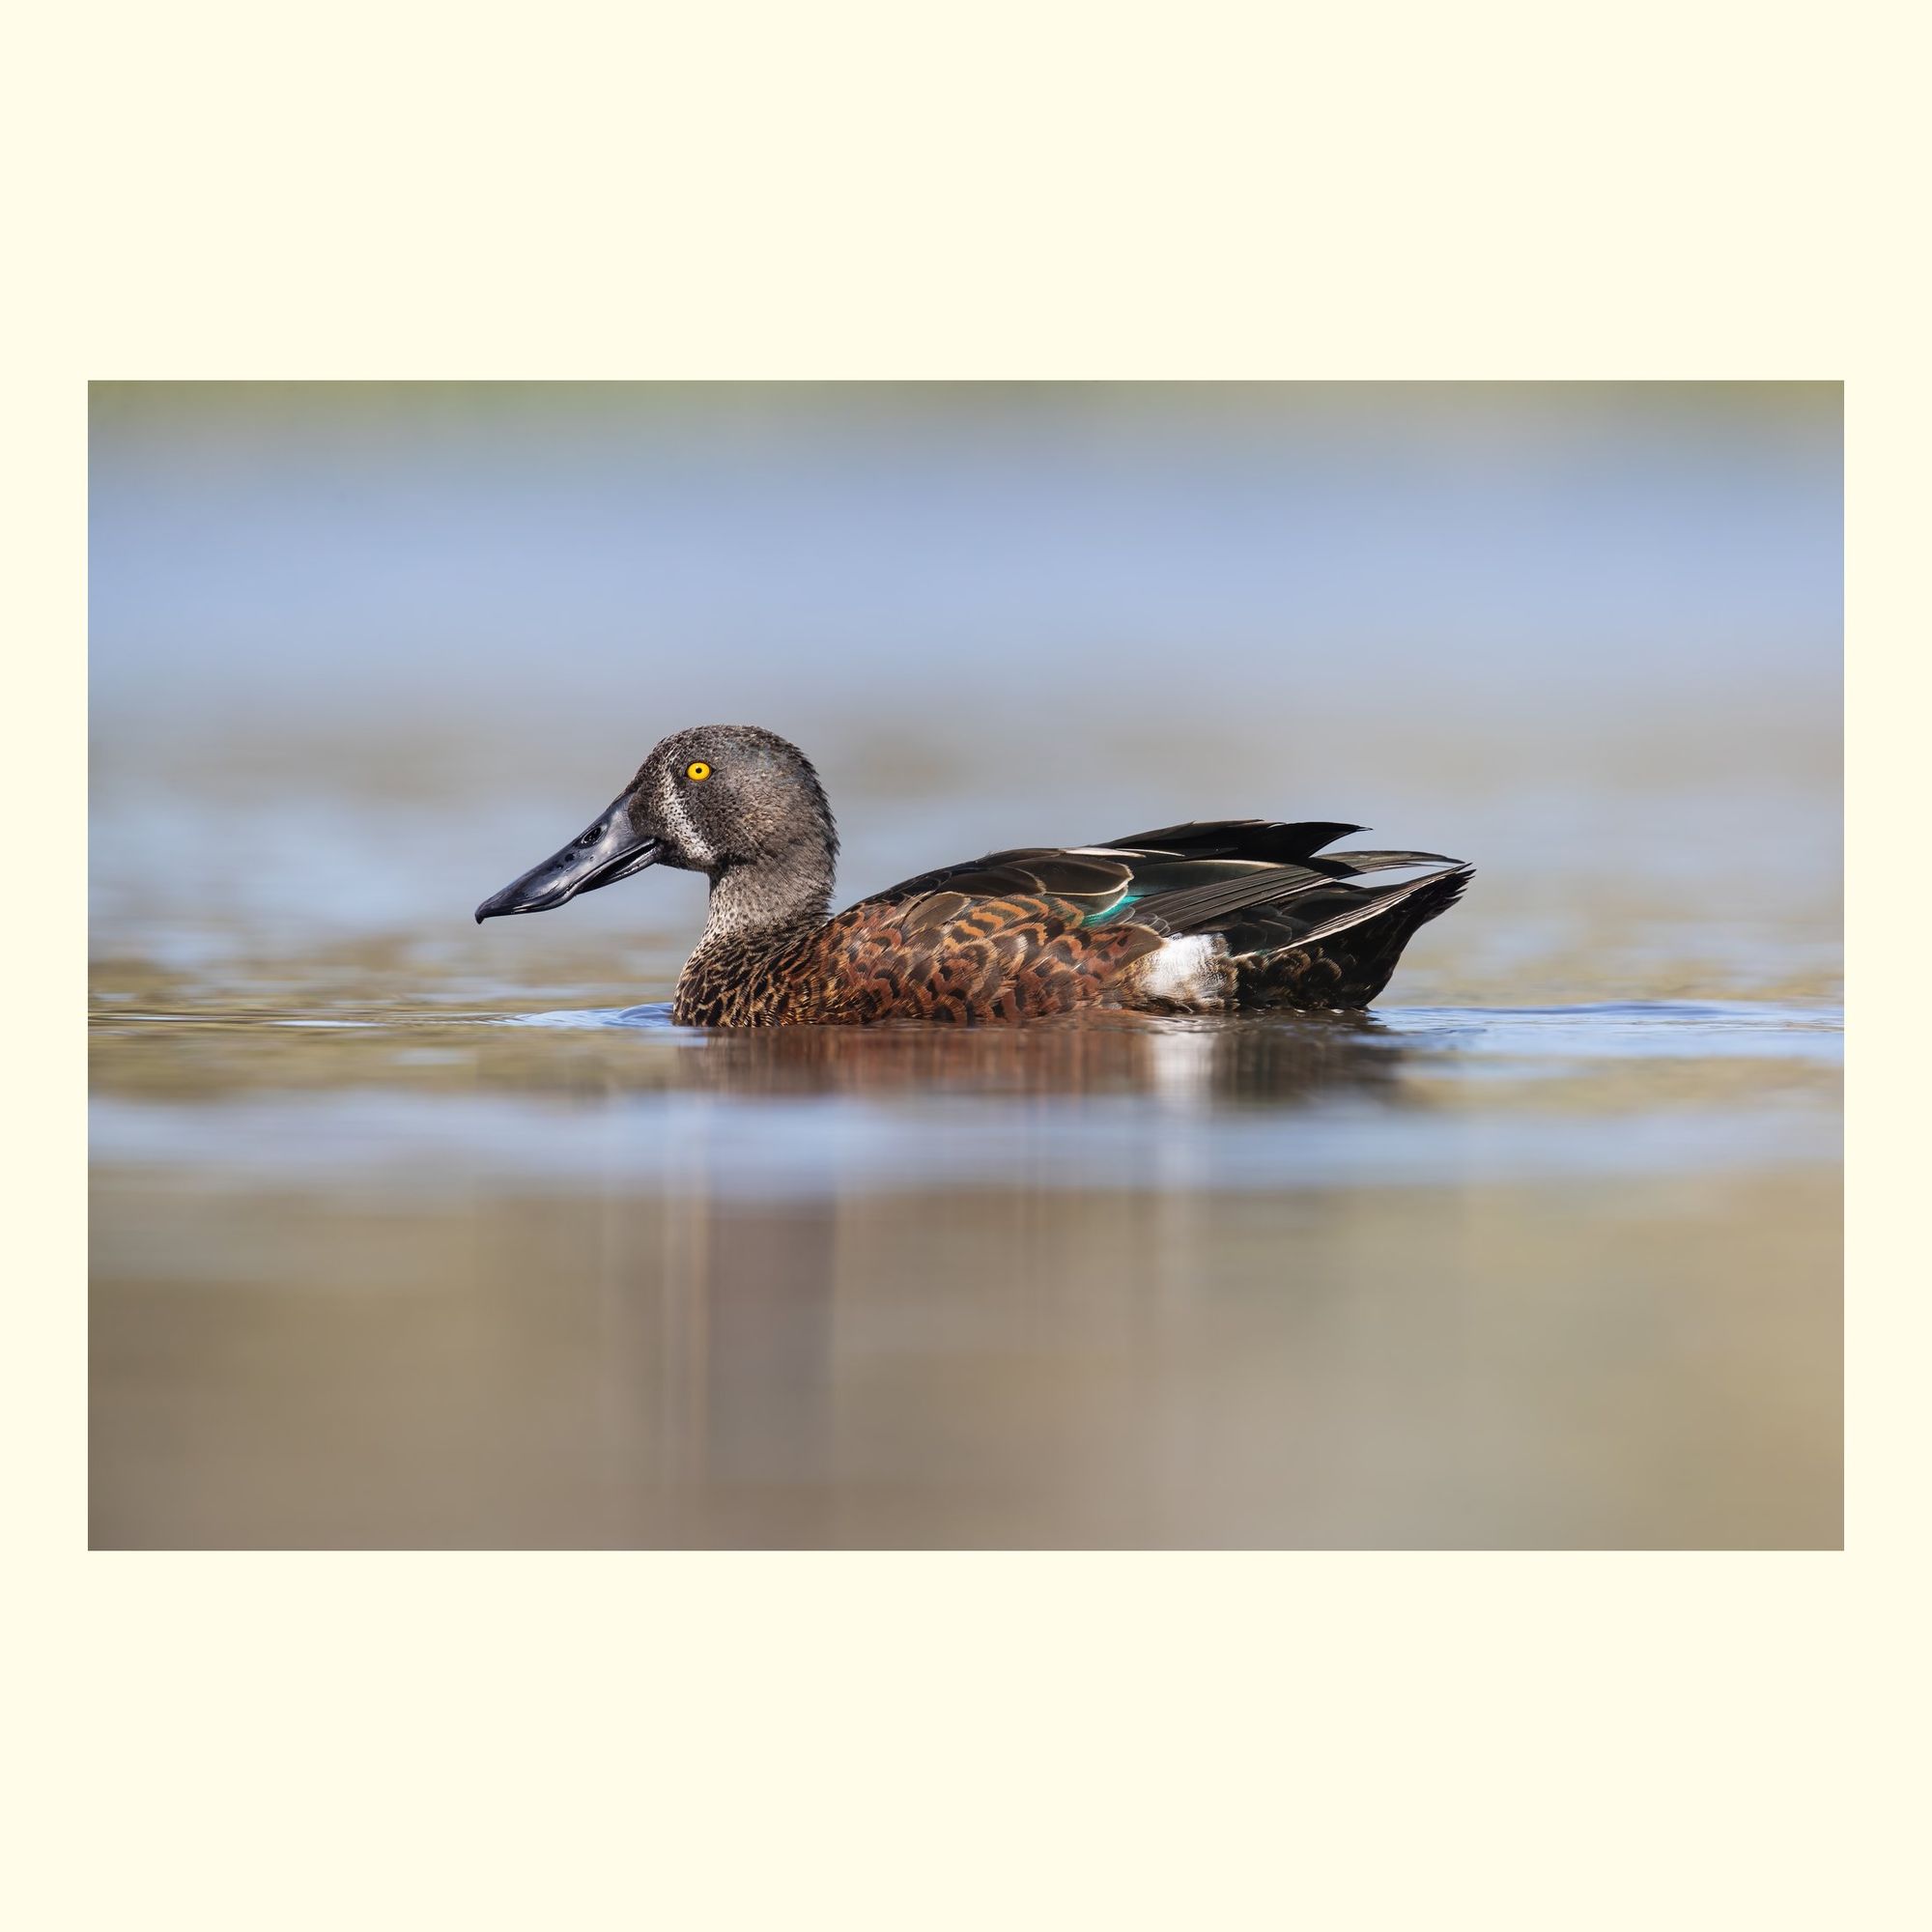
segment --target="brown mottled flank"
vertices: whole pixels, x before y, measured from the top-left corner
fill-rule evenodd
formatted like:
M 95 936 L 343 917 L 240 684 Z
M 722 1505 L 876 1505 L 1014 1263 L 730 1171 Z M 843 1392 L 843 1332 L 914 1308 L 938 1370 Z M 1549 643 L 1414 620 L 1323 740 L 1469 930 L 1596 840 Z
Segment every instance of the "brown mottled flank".
M 796 748 L 758 727 L 710 725 L 665 739 L 614 803 L 582 837 L 478 908 L 478 919 L 548 909 L 654 864 L 705 872 L 712 886 L 705 931 L 679 978 L 672 1012 L 679 1024 L 734 1027 L 867 1024 L 898 1019 L 948 1023 L 1009 1022 L 1094 1009 L 1208 1013 L 1258 1008 L 1358 1009 L 1381 992 L 1413 931 L 1459 899 L 1472 868 L 1435 853 L 1322 850 L 1359 826 L 1329 822 L 1215 821 L 1174 826 L 1084 847 L 1013 849 L 929 872 L 827 917 L 838 834 L 817 775 Z M 1439 867 L 1392 886 L 1357 883 L 1374 872 Z
M 1160 934 L 1138 924 L 1084 929 L 1082 909 L 1045 896 L 978 899 L 944 892 L 895 903 L 866 901 L 774 947 L 760 934 L 700 950 L 679 980 L 673 1017 L 691 1025 L 863 1024 L 895 1017 L 954 1023 L 1019 1020 L 1120 1002 L 1122 968 L 1162 944 Z

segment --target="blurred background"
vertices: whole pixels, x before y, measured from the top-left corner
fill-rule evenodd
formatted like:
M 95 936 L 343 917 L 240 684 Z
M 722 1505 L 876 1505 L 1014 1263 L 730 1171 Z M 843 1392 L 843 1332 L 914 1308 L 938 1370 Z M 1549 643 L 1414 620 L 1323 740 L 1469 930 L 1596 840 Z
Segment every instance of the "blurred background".
M 92 405 L 93 1481 L 96 1544 L 1830 1545 L 1839 1540 L 1838 1177 L 1841 397 L 1837 385 L 97 384 Z M 1480 867 L 1465 904 L 1421 932 L 1370 1022 L 1125 1023 L 988 1036 L 704 1039 L 658 1012 L 702 918 L 702 881 L 657 871 L 548 917 L 472 926 L 475 901 L 583 827 L 667 730 L 711 721 L 765 724 L 809 751 L 841 817 L 841 898 L 999 845 L 1091 841 L 1191 816 L 1338 817 Z

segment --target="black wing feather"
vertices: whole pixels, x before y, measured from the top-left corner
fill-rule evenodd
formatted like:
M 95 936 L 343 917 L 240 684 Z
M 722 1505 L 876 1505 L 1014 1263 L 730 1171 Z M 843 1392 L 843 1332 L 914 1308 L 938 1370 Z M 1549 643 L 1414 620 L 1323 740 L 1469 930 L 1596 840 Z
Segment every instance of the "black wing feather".
M 1389 850 L 1321 851 L 1335 840 L 1364 828 L 1341 822 L 1198 821 L 1137 834 L 1083 848 L 1012 848 L 919 875 L 859 903 L 904 902 L 942 895 L 914 915 L 916 922 L 953 914 L 964 899 L 1044 895 L 1080 906 L 1090 923 L 1114 918 L 1168 934 L 1219 933 L 1241 968 L 1244 996 L 1308 1002 L 1310 975 L 1324 973 L 1336 982 L 1317 1004 L 1365 1004 L 1379 988 L 1414 928 L 1457 901 L 1472 868 L 1441 854 Z M 1383 888 L 1350 883 L 1368 874 L 1417 867 L 1440 867 L 1421 878 Z
M 1105 844 L 1131 851 L 1161 852 L 1195 858 L 1234 858 L 1270 863 L 1291 863 L 1305 860 L 1335 839 L 1364 830 L 1360 825 L 1319 821 L 1286 823 L 1255 819 L 1232 821 L 1200 821 L 1131 835 Z

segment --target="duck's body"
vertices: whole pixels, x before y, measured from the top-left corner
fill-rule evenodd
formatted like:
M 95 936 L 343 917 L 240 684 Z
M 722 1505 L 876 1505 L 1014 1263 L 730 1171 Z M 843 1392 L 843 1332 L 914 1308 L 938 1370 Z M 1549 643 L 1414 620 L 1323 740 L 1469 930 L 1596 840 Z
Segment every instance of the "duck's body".
M 680 1024 L 736 1026 L 865 1024 L 893 1019 L 999 1023 L 1093 1008 L 1206 1014 L 1261 1007 L 1311 1009 L 1363 1008 L 1381 991 L 1412 932 L 1457 901 L 1473 868 L 1430 853 L 1353 851 L 1321 856 L 1321 848 L 1358 827 L 1333 823 L 1206 822 L 1137 834 L 1092 847 L 1012 850 L 926 873 L 828 917 L 836 834 L 815 772 L 793 746 L 754 727 L 702 727 L 664 740 L 611 809 L 579 839 L 477 908 L 477 919 L 551 908 L 654 863 L 705 871 L 713 884 L 705 932 L 679 978 L 672 1015 Z M 1420 867 L 1438 867 L 1390 886 L 1353 883 L 1363 875 Z
M 1412 931 L 1459 897 L 1469 871 L 1462 867 L 1379 892 L 1345 882 L 1355 872 L 1434 863 L 1427 854 L 1383 853 L 1315 858 L 1313 850 L 1355 827 L 1249 821 L 1198 824 L 1135 835 L 1093 848 L 1009 851 L 923 875 L 862 901 L 835 917 L 810 919 L 787 929 L 728 932 L 702 940 L 679 979 L 672 1014 L 680 1024 L 849 1024 L 905 1017 L 950 1022 L 1010 1021 L 1091 1007 L 1213 1013 L 1257 1006 L 1324 1009 L 1364 1007 L 1382 989 Z

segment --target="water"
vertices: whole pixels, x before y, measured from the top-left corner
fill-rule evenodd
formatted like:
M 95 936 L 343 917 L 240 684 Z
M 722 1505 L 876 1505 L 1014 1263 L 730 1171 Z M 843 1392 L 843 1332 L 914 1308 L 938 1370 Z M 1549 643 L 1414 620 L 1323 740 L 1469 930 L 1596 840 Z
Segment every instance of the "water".
M 982 1034 L 917 1027 L 708 1037 L 670 1026 L 664 1006 L 487 1012 L 201 1005 L 179 995 L 166 1009 L 108 1000 L 95 1022 L 94 1467 L 96 1542 L 200 1545 L 1307 1546 L 1830 1544 L 1838 1538 L 1838 1011 L 1830 1002 L 1637 1002 L 1572 1008 L 1391 1007 L 1367 1019 L 1075 1020 Z
M 958 423 L 589 429 L 540 411 L 507 430 L 176 404 L 95 440 L 91 1532 L 97 1546 L 1819 1547 L 1841 1540 L 1840 1110 L 1835 428 L 1661 411 L 1539 416 L 1494 395 L 1447 420 L 1333 402 L 1295 434 L 1134 414 L 1125 427 Z M 1378 842 L 1457 853 L 1480 867 L 1465 903 L 1424 930 L 1368 1018 L 1091 1019 L 1017 1028 L 708 1035 L 672 1027 L 665 1002 L 701 914 L 701 883 L 655 871 L 546 917 L 473 926 L 474 902 L 583 825 L 665 728 L 733 715 L 788 730 L 819 759 L 845 835 L 841 898 L 973 852 L 1225 813 L 1363 819 Z

